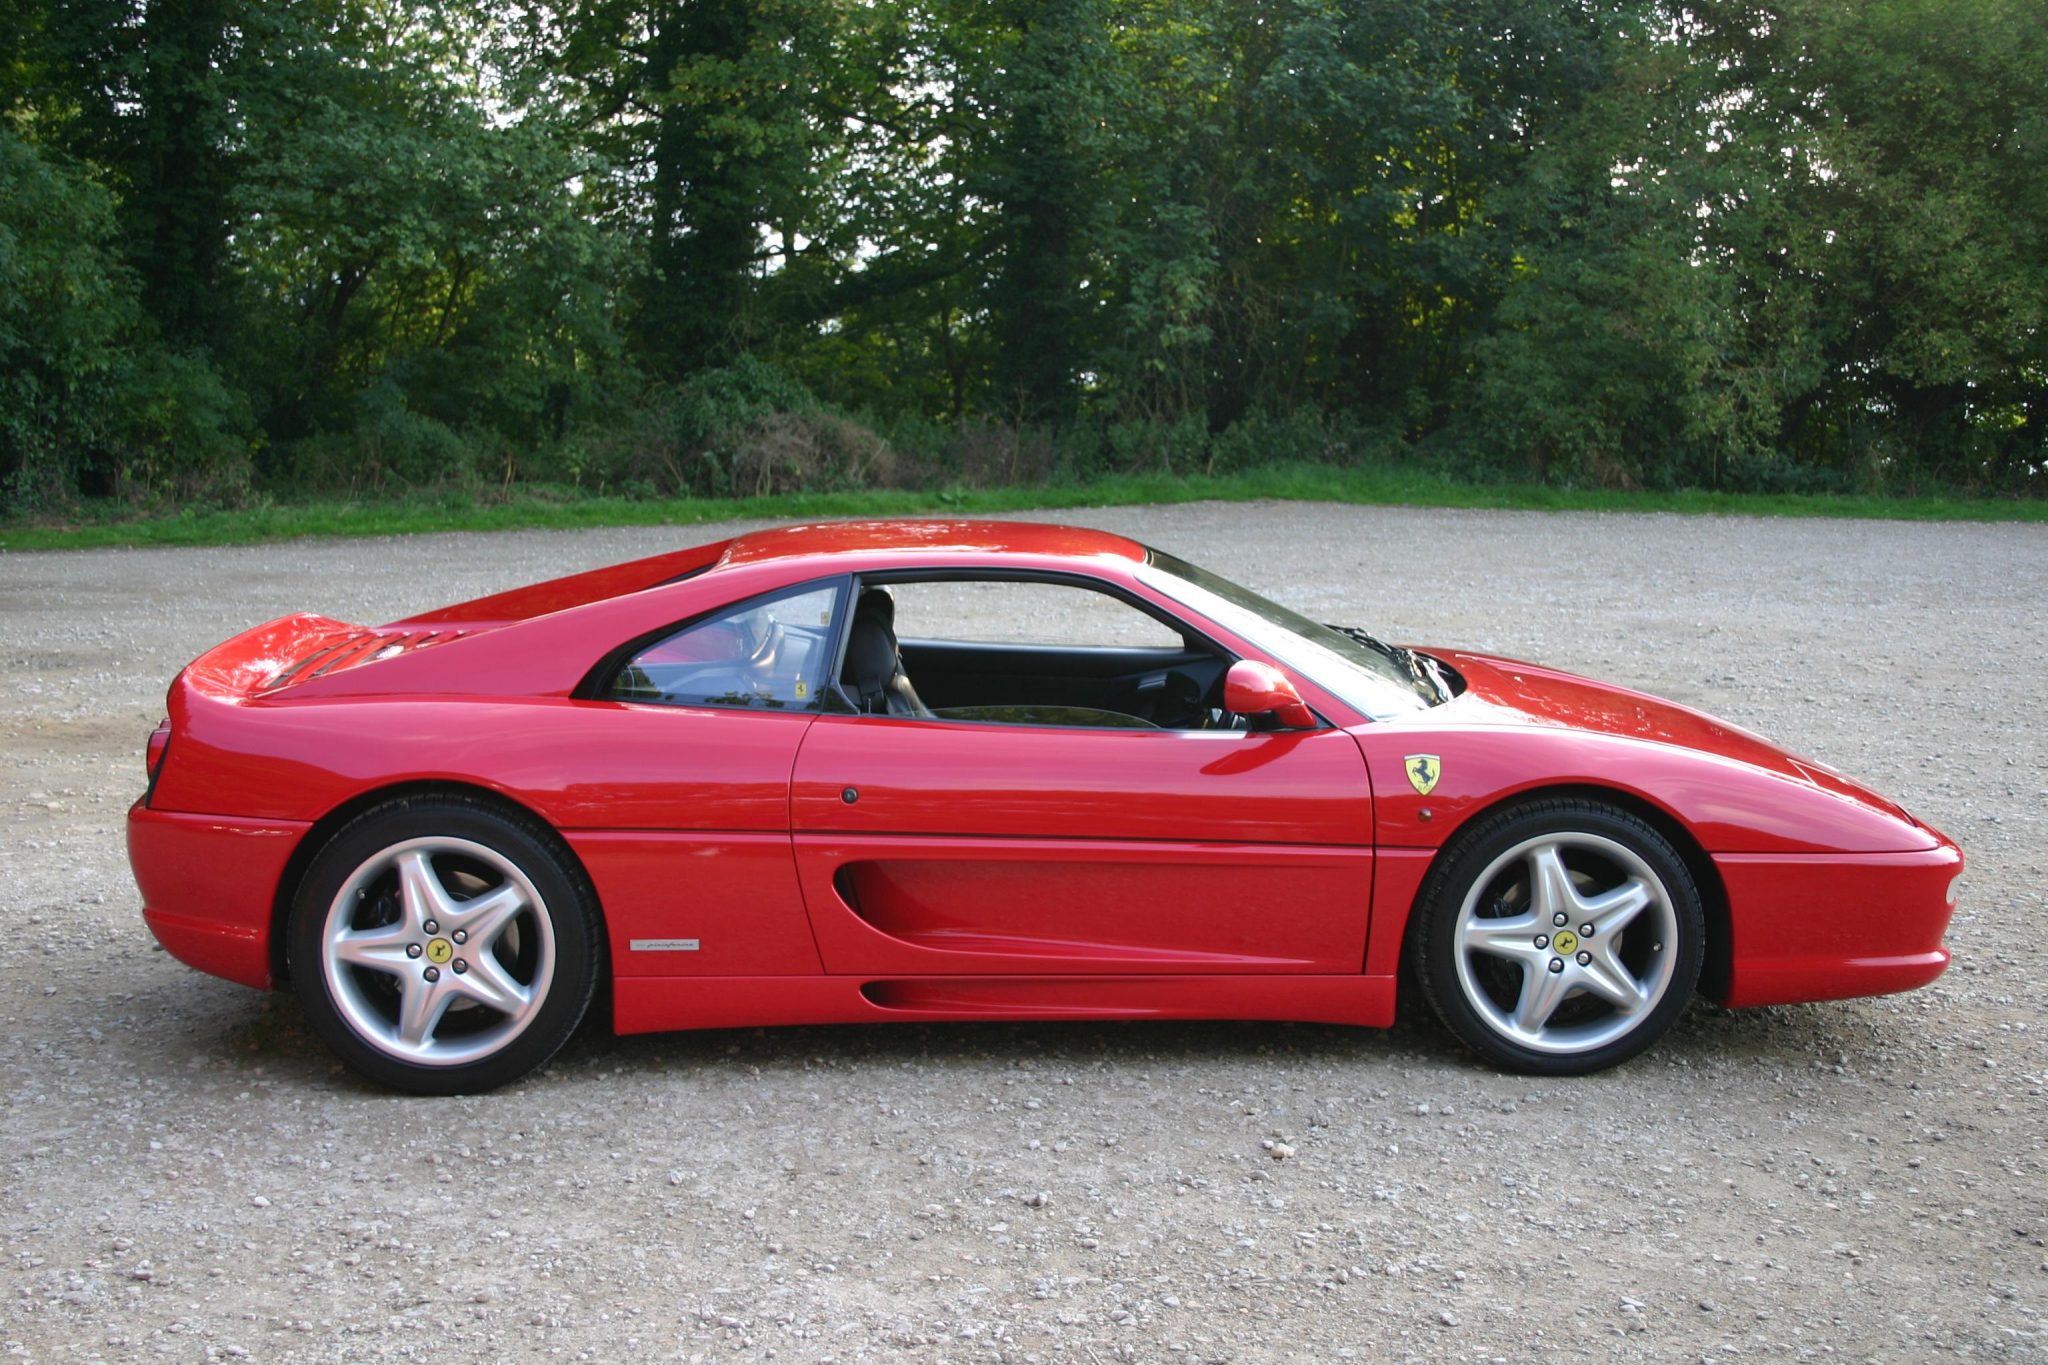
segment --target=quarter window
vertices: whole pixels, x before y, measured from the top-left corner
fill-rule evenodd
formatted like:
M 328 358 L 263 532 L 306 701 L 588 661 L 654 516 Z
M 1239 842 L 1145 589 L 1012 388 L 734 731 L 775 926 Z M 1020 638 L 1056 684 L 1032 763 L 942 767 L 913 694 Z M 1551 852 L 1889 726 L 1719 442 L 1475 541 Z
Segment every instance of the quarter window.
M 675 705 L 800 711 L 819 710 L 829 690 L 827 684 L 842 593 L 839 583 L 802 588 L 759 599 L 688 625 L 640 651 L 621 668 L 603 695 L 614 700 Z

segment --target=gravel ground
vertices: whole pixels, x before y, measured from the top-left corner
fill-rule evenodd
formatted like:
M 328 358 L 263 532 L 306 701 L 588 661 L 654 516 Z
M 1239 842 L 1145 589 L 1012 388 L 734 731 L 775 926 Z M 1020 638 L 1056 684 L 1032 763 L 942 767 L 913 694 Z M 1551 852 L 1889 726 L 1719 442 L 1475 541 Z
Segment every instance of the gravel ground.
M 467 1100 L 400 1099 L 357 1084 L 308 1036 L 295 1003 L 198 976 L 153 948 L 123 859 L 122 811 L 142 785 L 142 746 L 175 669 L 229 632 L 296 608 L 373 622 L 545 576 L 729 533 L 728 528 L 466 535 L 222 549 L 0 555 L 0 1000 L 0 1339 L 6 1355 L 41 1360 L 215 1359 L 1148 1361 L 1599 1356 L 1624 1359 L 2048 1359 L 2048 955 L 2040 929 L 2048 880 L 2048 534 L 2040 527 L 1206 505 L 1063 514 L 1169 547 L 1325 618 L 1552 662 L 1705 706 L 1864 778 L 1961 840 L 1971 861 L 1945 978 L 1908 997 L 1731 1013 L 1698 1006 L 1650 1056 L 1602 1077 L 1546 1082 L 1487 1072 L 1420 1018 L 1385 1032 L 1263 1024 L 931 1026 L 769 1030 L 621 1039 L 588 1027 L 546 1071 L 509 1091 Z

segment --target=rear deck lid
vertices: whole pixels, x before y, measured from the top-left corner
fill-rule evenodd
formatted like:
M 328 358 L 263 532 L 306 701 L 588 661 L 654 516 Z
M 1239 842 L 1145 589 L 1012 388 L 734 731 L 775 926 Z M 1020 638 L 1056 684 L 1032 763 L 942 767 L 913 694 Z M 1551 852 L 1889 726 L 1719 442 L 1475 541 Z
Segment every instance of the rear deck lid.
M 370 628 L 302 612 L 274 620 L 236 636 L 201 655 L 185 671 L 186 682 L 206 694 L 228 699 L 263 696 L 311 679 L 448 642 L 470 633 L 459 628 L 411 629 L 400 627 Z

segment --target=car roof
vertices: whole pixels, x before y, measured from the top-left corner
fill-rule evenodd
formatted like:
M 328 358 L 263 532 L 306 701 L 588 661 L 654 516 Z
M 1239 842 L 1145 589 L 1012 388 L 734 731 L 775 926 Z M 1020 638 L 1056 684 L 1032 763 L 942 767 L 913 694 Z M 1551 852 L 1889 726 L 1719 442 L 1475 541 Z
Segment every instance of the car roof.
M 1144 545 L 1105 531 L 1044 523 L 946 519 L 897 519 L 831 522 L 784 527 L 748 533 L 731 541 L 716 564 L 720 568 L 759 564 L 782 559 L 820 555 L 883 552 L 941 555 L 988 554 L 1081 559 L 1113 558 L 1142 564 L 1148 555 Z

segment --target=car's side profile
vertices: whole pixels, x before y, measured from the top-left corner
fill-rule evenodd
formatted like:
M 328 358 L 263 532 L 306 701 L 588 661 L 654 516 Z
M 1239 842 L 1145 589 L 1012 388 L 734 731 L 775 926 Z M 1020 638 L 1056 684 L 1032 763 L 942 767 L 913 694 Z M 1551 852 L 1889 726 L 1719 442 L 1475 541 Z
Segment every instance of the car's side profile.
M 184 962 L 254 987 L 291 983 L 313 1028 L 358 1070 L 397 1088 L 446 1093 L 498 1085 L 540 1064 L 573 1032 L 604 981 L 620 1031 L 883 1020 L 1235 1017 L 1388 1024 L 1403 964 L 1454 1034 L 1501 1065 L 1562 1074 L 1615 1064 L 1654 1042 L 1698 988 L 1733 1006 L 1905 990 L 1939 974 L 1961 856 L 1949 840 L 1841 776 L 1687 708 L 1532 665 L 1456 651 L 1402 649 L 1305 619 L 1178 560 L 1106 533 L 1034 524 L 907 521 L 781 528 L 562 579 L 370 629 L 305 615 L 269 623 L 207 652 L 175 680 L 128 836 L 149 925 Z

